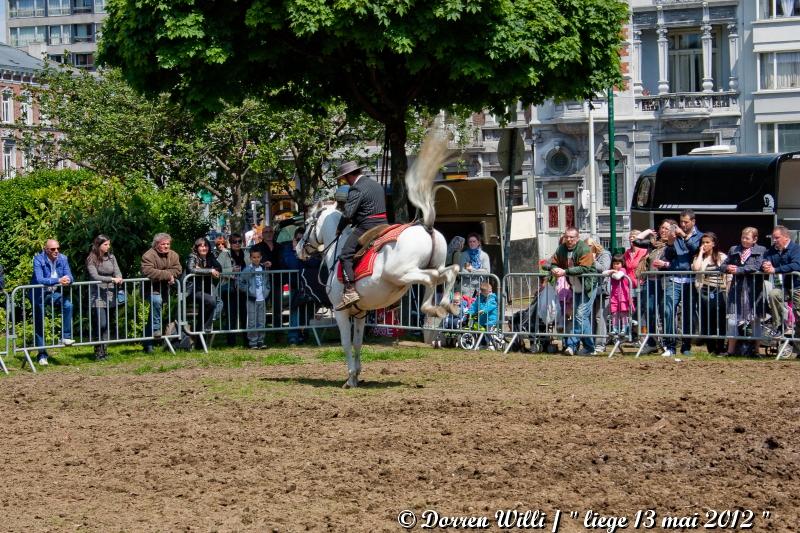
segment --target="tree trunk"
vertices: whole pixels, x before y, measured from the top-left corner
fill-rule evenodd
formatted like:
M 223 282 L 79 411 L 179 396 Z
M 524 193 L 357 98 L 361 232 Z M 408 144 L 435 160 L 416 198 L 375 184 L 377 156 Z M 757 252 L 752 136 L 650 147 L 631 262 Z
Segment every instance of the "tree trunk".
M 405 120 L 401 118 L 387 123 L 386 125 L 390 148 L 391 170 L 392 204 L 390 208 L 394 216 L 394 222 L 409 222 L 410 214 L 405 178 L 408 165 L 406 150 L 407 133 Z

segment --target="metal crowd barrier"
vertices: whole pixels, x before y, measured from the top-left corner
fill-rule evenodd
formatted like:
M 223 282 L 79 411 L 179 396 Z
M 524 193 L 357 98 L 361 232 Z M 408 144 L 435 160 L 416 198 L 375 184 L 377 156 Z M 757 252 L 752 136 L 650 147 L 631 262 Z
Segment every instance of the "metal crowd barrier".
M 4 289 L 0 294 L 0 303 L 2 306 L 2 327 L 4 337 L 2 345 L 0 345 L 0 367 L 5 374 L 9 374 L 4 359 L 9 353 L 11 343 L 10 320 L 10 314 L 9 295 Z
M 796 334 L 800 309 L 800 273 L 772 275 L 761 272 L 734 275 L 718 272 L 670 271 L 649 271 L 643 273 L 643 280 L 639 288 L 639 330 L 643 340 L 636 355 L 656 351 L 660 348 L 672 354 L 678 353 L 680 343 L 683 349 L 690 349 L 693 340 L 704 340 L 710 353 L 727 353 L 732 347 L 745 354 L 754 354 L 762 347 L 775 350 L 777 360 L 789 356 L 790 344 L 798 341 Z M 789 285 L 797 288 L 789 292 Z
M 214 280 L 211 275 L 189 274 L 184 279 L 185 294 L 182 303 L 183 329 L 186 334 L 197 339 L 206 353 L 214 335 L 227 334 L 230 341 L 238 335 L 246 335 L 249 346 L 263 345 L 263 333 L 278 331 L 311 331 L 317 344 L 322 345 L 317 329 L 337 327 L 330 310 L 312 301 L 298 301 L 302 296 L 300 289 L 300 270 L 266 270 L 262 274 L 237 272 L 226 272 Z M 261 302 L 256 299 L 257 283 L 261 279 L 263 298 Z M 330 320 L 325 320 L 330 313 Z
M 13 340 L 13 353 L 22 352 L 32 371 L 37 372 L 29 352 L 35 351 L 40 352 L 69 345 L 86 346 L 136 342 L 149 343 L 163 340 L 173 354 L 172 341 L 179 338 L 180 308 L 178 304 L 182 291 L 180 281 L 168 286 L 170 292 L 166 296 L 153 293 L 151 281 L 147 278 L 125 279 L 122 284 L 116 285 L 93 281 L 77 282 L 65 286 L 21 285 L 12 290 L 8 306 L 11 317 L 10 335 Z M 161 308 L 161 314 L 148 312 L 159 300 Z M 104 307 L 95 306 L 94 302 L 98 300 L 106 302 Z M 175 328 L 168 328 L 174 322 Z
M 500 291 L 502 284 L 497 275 L 460 273 L 457 279 L 452 296 L 459 295 L 459 302 L 453 299 L 453 303 L 459 303 L 460 312 L 456 314 L 449 314 L 443 318 L 425 316 L 422 309 L 425 286 L 417 284 L 412 285 L 406 294 L 393 306 L 371 312 L 367 322 L 373 330 L 385 335 L 393 336 L 401 331 L 420 331 L 425 342 L 436 347 L 449 346 L 459 346 L 464 349 L 477 350 L 484 346 L 492 350 L 505 351 L 508 343 L 502 328 L 505 302 Z M 492 309 L 479 300 L 477 304 L 473 304 L 480 293 L 480 284 L 485 281 L 489 282 L 496 301 L 496 309 Z M 442 299 L 443 286 L 439 284 L 436 288 L 433 304 L 437 305 Z M 496 315 L 496 320 L 492 321 L 488 318 L 490 313 Z M 485 319 L 480 318 L 479 313 L 488 315 Z M 470 309 L 476 312 L 470 317 Z
M 570 282 L 574 277 L 557 278 L 549 272 L 531 273 L 509 274 L 503 278 L 503 293 L 506 299 L 506 331 L 512 336 L 509 347 L 516 341 L 527 339 L 533 352 L 555 351 L 554 339 L 561 339 L 562 349 L 570 348 L 574 354 L 580 353 L 587 355 L 605 352 L 605 346 L 611 341 L 614 345 L 608 356 L 612 357 L 618 350 L 622 352 L 622 342 L 632 342 L 636 325 L 635 318 L 636 301 L 632 280 L 626 275 L 620 281 L 626 284 L 630 297 L 628 303 L 611 313 L 609 307 L 611 284 L 610 277 L 600 273 L 588 274 L 577 277 L 582 280 L 593 280 L 588 284 L 582 281 L 578 292 Z

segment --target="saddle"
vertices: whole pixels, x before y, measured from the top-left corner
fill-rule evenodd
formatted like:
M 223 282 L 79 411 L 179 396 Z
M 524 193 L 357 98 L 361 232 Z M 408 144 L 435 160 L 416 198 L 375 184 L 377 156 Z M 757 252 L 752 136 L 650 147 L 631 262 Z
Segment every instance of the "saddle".
M 354 257 L 354 267 L 355 281 L 372 275 L 375 259 L 378 253 L 384 245 L 396 241 L 401 233 L 407 228 L 415 225 L 415 222 L 405 224 L 383 225 L 372 228 L 363 234 L 359 239 L 359 243 L 362 247 L 357 252 Z M 339 280 L 343 281 L 342 267 L 341 262 L 337 262 L 337 275 Z

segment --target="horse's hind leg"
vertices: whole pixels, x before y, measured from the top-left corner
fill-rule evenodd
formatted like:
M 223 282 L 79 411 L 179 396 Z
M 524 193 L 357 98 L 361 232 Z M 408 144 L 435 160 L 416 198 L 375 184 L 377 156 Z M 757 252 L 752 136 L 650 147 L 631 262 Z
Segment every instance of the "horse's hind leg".
M 453 304 L 450 303 L 451 294 L 455 285 L 459 269 L 459 265 L 450 265 L 452 266 L 440 268 L 440 282 L 442 277 L 444 280 L 443 296 L 439 306 L 447 313 L 458 315 L 460 311 L 459 303 L 457 302 Z
M 442 319 L 446 314 L 433 305 L 434 288 L 439 278 L 439 271 L 435 269 L 420 269 L 410 271 L 398 278 L 396 283 L 399 285 L 409 285 L 415 283 L 419 283 L 425 285 L 425 290 L 420 309 L 420 311 L 430 316 L 437 316 Z

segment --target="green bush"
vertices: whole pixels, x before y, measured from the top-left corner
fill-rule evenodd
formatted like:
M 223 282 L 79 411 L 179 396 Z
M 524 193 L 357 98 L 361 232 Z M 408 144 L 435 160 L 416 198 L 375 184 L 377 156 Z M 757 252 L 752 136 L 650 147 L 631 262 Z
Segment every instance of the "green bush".
M 142 178 L 106 179 L 84 170 L 42 170 L 0 182 L 0 263 L 6 268 L 7 288 L 29 283 L 32 272 L 32 257 L 40 252 L 47 238 L 55 238 L 60 242 L 61 250 L 68 258 L 76 280 L 86 280 L 85 260 L 95 236 L 101 233 L 108 235 L 124 277 L 134 277 L 139 274 L 140 257 L 150 246 L 153 235 L 158 232 L 167 232 L 173 236 L 173 248 L 184 258 L 188 253 L 195 238 L 208 232 L 208 224 L 201 218 L 196 202 L 179 185 L 160 189 Z

